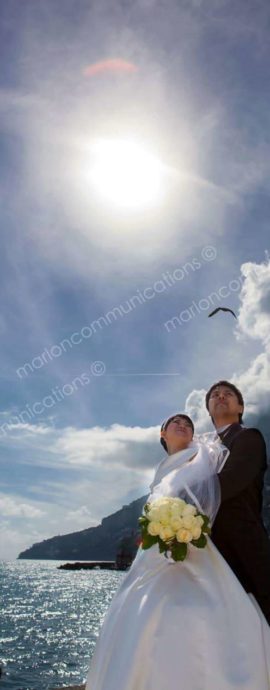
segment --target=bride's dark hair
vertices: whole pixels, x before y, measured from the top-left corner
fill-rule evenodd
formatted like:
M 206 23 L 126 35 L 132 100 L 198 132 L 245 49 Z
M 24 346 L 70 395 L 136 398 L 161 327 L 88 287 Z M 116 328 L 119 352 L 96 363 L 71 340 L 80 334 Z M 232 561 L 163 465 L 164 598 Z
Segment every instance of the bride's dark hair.
M 186 420 L 190 425 L 192 429 L 193 435 L 194 433 L 194 425 L 190 417 L 187 415 L 183 413 L 175 413 L 175 414 L 166 419 L 162 424 L 161 427 L 160 431 L 166 430 L 166 429 L 171 421 L 176 417 L 180 417 Z M 166 452 L 168 452 L 166 441 L 161 436 L 160 441 L 161 445 L 162 445 Z

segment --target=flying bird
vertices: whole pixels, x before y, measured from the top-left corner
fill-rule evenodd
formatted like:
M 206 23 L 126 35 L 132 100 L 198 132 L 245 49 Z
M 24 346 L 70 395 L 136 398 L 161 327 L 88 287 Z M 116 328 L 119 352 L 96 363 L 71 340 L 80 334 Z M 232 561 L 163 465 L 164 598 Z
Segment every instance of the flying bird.
M 229 308 L 222 307 L 218 307 L 209 314 L 208 313 L 208 317 L 212 317 L 214 315 L 218 312 L 220 311 L 229 312 L 237 319 L 237 317 L 233 310 Z

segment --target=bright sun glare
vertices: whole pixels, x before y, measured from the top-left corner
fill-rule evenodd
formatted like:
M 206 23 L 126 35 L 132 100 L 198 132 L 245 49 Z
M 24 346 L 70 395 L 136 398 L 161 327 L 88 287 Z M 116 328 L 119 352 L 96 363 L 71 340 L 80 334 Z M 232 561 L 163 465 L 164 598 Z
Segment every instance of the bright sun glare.
M 119 208 L 139 210 L 159 205 L 163 198 L 164 167 L 160 161 L 137 143 L 127 140 L 98 139 L 92 145 L 93 162 L 90 171 L 90 179 L 96 193 L 105 200 Z

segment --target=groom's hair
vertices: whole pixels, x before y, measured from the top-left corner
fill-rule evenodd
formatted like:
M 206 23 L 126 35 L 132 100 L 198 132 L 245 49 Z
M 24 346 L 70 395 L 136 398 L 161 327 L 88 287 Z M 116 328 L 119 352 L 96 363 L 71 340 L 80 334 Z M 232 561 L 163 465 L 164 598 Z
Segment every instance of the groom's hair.
M 180 417 L 188 421 L 191 426 L 193 434 L 194 434 L 194 425 L 191 419 L 188 415 L 180 413 L 176 413 L 168 418 L 162 423 L 160 431 L 166 430 L 166 429 L 171 421 L 176 417 Z M 166 441 L 161 436 L 160 441 L 161 445 L 162 445 L 166 452 L 168 452 Z
M 219 386 L 226 386 L 226 387 L 231 389 L 235 394 L 237 398 L 240 405 L 244 406 L 244 402 L 243 397 L 240 390 L 233 384 L 225 380 L 221 380 L 213 384 L 209 390 L 208 391 L 206 395 L 205 401 L 207 410 L 209 411 L 209 401 L 211 394 L 213 390 L 214 389 Z M 244 413 L 239 413 L 239 422 L 241 425 L 242 421 L 242 414 Z M 211 417 L 212 421 L 214 420 Z

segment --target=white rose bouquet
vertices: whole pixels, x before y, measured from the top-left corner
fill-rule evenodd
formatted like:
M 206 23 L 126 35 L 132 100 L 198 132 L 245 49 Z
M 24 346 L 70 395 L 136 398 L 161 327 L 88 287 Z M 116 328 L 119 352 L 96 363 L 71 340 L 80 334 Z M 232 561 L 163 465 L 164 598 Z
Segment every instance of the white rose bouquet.
M 142 536 L 142 540 L 141 545 L 143 549 L 148 549 L 154 544 L 158 543 L 160 553 L 164 553 L 167 558 L 169 553 L 174 561 L 183 561 L 187 555 L 188 544 L 190 543 L 199 548 L 205 548 L 207 541 L 207 537 L 211 532 L 209 525 L 209 519 L 206 515 L 199 513 L 193 505 L 185 502 L 183 499 L 175 497 L 163 497 L 153 501 L 152 503 L 146 503 L 143 510 L 143 514 L 139 519 Z

